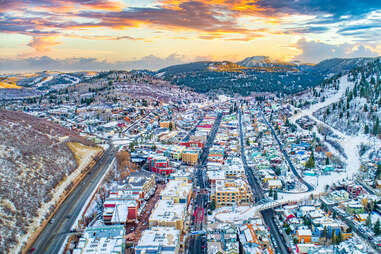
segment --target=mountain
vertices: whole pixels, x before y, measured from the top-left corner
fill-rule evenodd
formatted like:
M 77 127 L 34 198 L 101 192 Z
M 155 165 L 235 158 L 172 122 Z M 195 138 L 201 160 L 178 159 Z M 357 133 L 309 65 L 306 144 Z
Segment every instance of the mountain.
M 252 57 L 248 57 L 241 61 L 237 62 L 237 64 L 248 67 L 272 67 L 279 66 L 290 67 L 294 67 L 297 65 L 292 63 L 283 62 L 276 60 L 270 59 L 270 57 L 266 56 L 254 56 Z
M 194 62 L 186 64 L 175 65 L 164 68 L 156 72 L 159 73 L 178 73 L 191 72 L 208 71 L 208 68 L 210 64 L 216 63 L 217 62 L 207 61 L 201 61 L 199 62 Z
M 192 87 L 196 92 L 222 91 L 229 94 L 239 93 L 242 95 L 247 95 L 251 92 L 264 92 L 285 93 L 289 94 L 301 91 L 309 87 L 313 87 L 318 85 L 326 79 L 341 73 L 346 72 L 375 60 L 375 58 L 362 58 L 342 59 L 336 58 L 323 61 L 315 65 L 295 62 L 284 62 L 272 59 L 266 56 L 255 56 L 248 57 L 236 63 L 225 61 L 216 62 L 206 61 L 170 66 L 157 72 L 158 76 L 177 85 Z
M 94 144 L 79 136 L 70 130 L 51 122 L 20 112 L 0 110 L 0 236 L 0 253 L 18 253 L 26 239 L 38 228 L 41 223 L 52 211 L 61 194 L 71 187 L 74 177 L 79 175 L 81 169 L 77 164 L 83 159 L 89 159 L 77 153 L 78 146 L 84 149 L 80 151 L 93 155 Z M 80 159 L 77 162 L 76 157 Z
M 319 63 L 312 68 L 313 71 L 323 73 L 321 74 L 325 74 L 332 73 L 337 74 L 337 73 L 349 71 L 357 67 L 360 67 L 372 62 L 373 62 L 378 59 L 376 58 L 334 58 L 332 59 L 324 60 Z

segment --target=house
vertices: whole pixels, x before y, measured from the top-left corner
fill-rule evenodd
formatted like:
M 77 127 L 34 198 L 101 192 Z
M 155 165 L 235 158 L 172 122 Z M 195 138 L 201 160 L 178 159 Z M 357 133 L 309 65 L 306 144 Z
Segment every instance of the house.
M 282 182 L 280 180 L 276 179 L 277 180 L 268 180 L 267 182 L 269 190 L 270 189 L 281 189 L 282 187 Z
M 298 229 L 296 233 L 298 240 L 299 243 L 311 243 L 311 239 L 312 233 L 310 229 L 306 229 L 302 228 L 304 229 Z

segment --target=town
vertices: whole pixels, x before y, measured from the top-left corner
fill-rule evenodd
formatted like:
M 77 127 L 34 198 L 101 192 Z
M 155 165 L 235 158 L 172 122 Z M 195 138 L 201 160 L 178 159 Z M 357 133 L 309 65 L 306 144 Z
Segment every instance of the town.
M 281 99 L 271 94 L 233 98 L 221 95 L 208 97 L 140 74 L 124 72 L 113 72 L 90 81 L 59 89 L 37 97 L 4 101 L 3 109 L 23 111 L 29 115 L 54 122 L 79 134 L 102 148 L 94 167 L 90 167 L 76 189 L 55 212 L 44 214 L 45 226 L 29 247 L 29 253 L 209 253 L 375 253 L 381 251 L 381 208 L 380 204 L 381 168 L 380 140 L 360 139 L 356 140 L 321 120 L 315 113 L 339 101 L 341 96 L 352 84 L 346 76 L 328 86 L 323 92 L 326 97 L 324 101 L 311 101 L 312 106 L 305 109 L 305 103 L 296 104 L 297 97 L 291 96 Z

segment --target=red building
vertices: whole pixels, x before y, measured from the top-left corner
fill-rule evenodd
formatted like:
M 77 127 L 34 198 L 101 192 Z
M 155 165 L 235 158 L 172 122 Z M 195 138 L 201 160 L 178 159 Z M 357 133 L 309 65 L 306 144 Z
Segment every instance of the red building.
M 189 142 L 184 142 L 179 144 L 188 148 L 193 147 L 203 148 L 204 147 L 204 143 L 203 143 L 200 141 L 187 141 Z
M 163 156 L 152 156 L 154 157 L 149 157 L 148 160 L 149 169 L 153 172 L 164 175 L 168 175 L 174 172 L 174 169 L 171 167 L 169 167 L 169 159 Z
M 355 198 L 364 192 L 363 188 L 362 187 L 362 186 L 354 184 L 352 184 L 347 186 L 347 190 L 351 196 Z

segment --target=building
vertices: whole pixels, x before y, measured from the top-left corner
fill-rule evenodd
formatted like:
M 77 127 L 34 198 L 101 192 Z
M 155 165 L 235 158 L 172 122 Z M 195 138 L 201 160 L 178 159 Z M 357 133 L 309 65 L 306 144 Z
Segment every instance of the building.
M 184 149 L 184 151 L 182 153 L 182 161 L 187 164 L 190 165 L 195 165 L 197 164 L 200 152 L 200 149 L 196 148 L 186 148 L 188 149 Z
M 237 231 L 236 227 L 228 224 L 214 223 L 212 224 L 208 224 L 207 231 L 207 245 L 208 253 L 213 254 L 239 254 L 239 242 L 237 236 Z
M 216 206 L 233 205 L 239 205 L 243 203 L 249 202 L 252 198 L 252 194 L 249 185 L 244 180 L 240 179 L 229 180 L 225 179 L 226 180 L 217 180 L 211 194 L 211 200 L 215 200 Z
M 174 126 L 172 122 L 170 121 L 160 121 L 159 124 L 160 128 L 165 128 L 169 129 L 172 124 L 172 128 Z
M 108 254 L 123 254 L 125 250 L 125 231 L 124 226 L 103 226 L 101 227 L 95 227 L 87 228 L 84 233 L 80 238 L 77 247 L 73 250 L 72 254 L 83 254 L 87 253 Z
M 128 178 L 128 181 L 124 188 L 127 191 L 132 191 L 132 194 L 138 194 L 140 198 L 140 199 L 144 199 L 146 200 L 154 194 L 156 187 L 155 175 L 152 173 L 147 171 L 141 170 L 139 171 L 135 171 L 131 172 Z
M 163 200 L 172 200 L 176 203 L 184 203 L 188 205 L 189 205 L 192 193 L 192 184 L 185 180 L 179 180 L 175 179 L 177 180 L 170 180 L 167 184 L 165 188 L 161 191 L 160 195 L 160 199 Z
M 183 229 L 186 212 L 186 203 L 176 203 L 172 200 L 159 200 L 156 204 L 150 215 L 149 219 L 149 223 L 150 227 L 157 226 L 168 227 L 172 227 L 182 231 Z
M 297 235 L 296 233 L 298 240 L 298 242 L 301 243 L 311 243 L 311 241 L 312 233 L 310 229 L 300 229 L 298 230 L 297 231 Z
M 169 227 L 168 228 L 164 227 L 153 227 L 142 232 L 142 236 L 138 242 L 135 248 L 135 253 L 138 254 L 149 254 L 147 253 L 158 254 L 179 253 L 179 249 L 180 231 L 176 229 Z
M 148 157 L 148 161 L 149 169 L 153 172 L 163 175 L 169 175 L 169 174 L 174 172 L 174 169 L 171 167 L 169 167 L 169 159 L 163 156 L 155 155 Z
M 270 235 L 265 226 L 260 218 L 258 218 L 251 221 L 247 224 L 241 225 L 239 228 L 239 238 L 242 245 L 243 253 L 248 254 L 252 254 L 273 253 L 273 248 L 272 250 L 270 239 Z
M 123 224 L 136 221 L 139 214 L 140 202 L 135 199 L 134 200 L 134 196 L 129 196 L 117 193 L 113 193 L 105 200 L 104 204 L 103 219 L 105 224 Z

